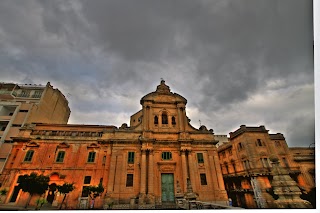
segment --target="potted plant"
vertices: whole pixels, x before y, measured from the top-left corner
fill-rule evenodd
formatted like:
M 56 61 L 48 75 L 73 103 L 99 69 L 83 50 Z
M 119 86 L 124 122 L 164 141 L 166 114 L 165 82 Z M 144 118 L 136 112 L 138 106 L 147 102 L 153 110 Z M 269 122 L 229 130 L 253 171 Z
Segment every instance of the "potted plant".
M 40 209 L 43 205 L 47 203 L 47 200 L 45 198 L 41 197 L 37 199 L 36 202 L 37 205 L 35 210 L 40 210 Z
M 5 196 L 7 194 L 8 190 L 5 188 L 4 188 L 0 190 L 0 203 L 2 200 L 2 196 Z

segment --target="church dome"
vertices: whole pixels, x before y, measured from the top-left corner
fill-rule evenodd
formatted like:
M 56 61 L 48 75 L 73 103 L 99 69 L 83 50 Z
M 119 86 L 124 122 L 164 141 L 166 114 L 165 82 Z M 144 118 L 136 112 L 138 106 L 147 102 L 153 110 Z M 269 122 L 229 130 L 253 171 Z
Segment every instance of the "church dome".
M 142 104 L 146 101 L 158 102 L 173 103 L 182 103 L 186 104 L 187 102 L 187 100 L 183 97 L 180 95 L 176 93 L 172 93 L 170 90 L 170 86 L 166 85 L 164 80 L 161 80 L 160 84 L 157 86 L 156 91 L 152 92 L 148 94 L 143 97 L 142 98 L 140 102 Z

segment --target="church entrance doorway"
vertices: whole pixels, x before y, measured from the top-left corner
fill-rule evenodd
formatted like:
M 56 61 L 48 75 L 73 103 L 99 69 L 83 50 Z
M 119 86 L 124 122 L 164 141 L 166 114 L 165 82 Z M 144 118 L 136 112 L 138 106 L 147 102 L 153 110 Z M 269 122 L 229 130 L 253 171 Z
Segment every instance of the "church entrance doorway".
M 169 173 L 170 174 L 161 174 L 161 180 L 162 198 L 162 202 L 174 202 L 174 181 L 173 174 Z
M 55 192 L 57 189 L 57 185 L 54 183 L 53 183 L 49 185 L 49 189 L 47 197 L 48 204 L 49 202 L 51 205 L 54 200 L 55 196 Z

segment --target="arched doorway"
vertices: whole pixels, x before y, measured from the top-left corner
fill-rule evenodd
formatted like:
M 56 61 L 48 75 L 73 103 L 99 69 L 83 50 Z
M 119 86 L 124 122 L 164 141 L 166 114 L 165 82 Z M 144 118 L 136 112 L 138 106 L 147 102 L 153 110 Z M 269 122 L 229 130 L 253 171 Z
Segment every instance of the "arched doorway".
M 47 197 L 48 204 L 49 202 L 51 205 L 54 200 L 55 196 L 55 192 L 57 189 L 57 185 L 54 183 L 53 183 L 49 185 L 49 189 Z

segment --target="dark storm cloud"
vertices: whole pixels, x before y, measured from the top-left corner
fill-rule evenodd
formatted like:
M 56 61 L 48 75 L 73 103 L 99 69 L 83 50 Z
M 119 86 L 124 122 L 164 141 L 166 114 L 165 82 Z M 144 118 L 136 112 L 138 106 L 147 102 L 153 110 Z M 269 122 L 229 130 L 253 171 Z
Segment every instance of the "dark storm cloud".
M 180 94 L 188 100 L 187 110 L 194 126 L 199 127 L 199 121 L 221 134 L 225 134 L 238 128 L 241 124 L 254 125 L 266 125 L 267 129 L 285 134 L 289 144 L 296 145 L 301 144 L 308 145 L 314 138 L 312 127 L 314 122 L 312 32 L 312 1 L 286 0 L 244 0 L 240 1 L 224 0 L 172 0 L 94 1 L 7 1 L 0 1 L 0 49 L 1 81 L 44 84 L 48 81 L 63 92 L 68 95 L 72 112 L 70 121 L 78 123 L 96 123 L 120 125 L 129 121 L 129 116 L 140 109 L 139 99 L 147 93 L 154 91 L 161 78 L 165 79 L 172 91 Z M 303 122 L 295 127 L 293 123 L 302 118 Z M 296 91 L 303 91 L 298 96 Z

